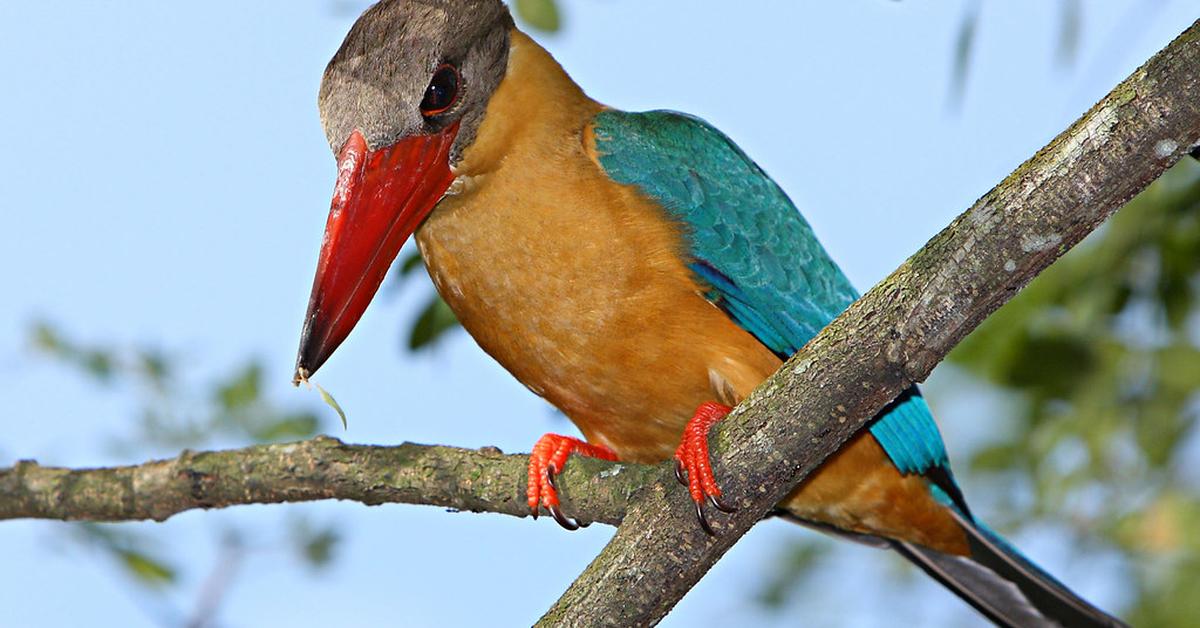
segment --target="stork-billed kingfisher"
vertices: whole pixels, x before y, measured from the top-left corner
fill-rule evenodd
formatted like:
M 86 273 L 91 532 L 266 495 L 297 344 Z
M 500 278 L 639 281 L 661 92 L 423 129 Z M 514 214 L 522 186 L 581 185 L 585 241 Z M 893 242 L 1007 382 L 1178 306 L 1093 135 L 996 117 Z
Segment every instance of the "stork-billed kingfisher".
M 517 29 L 501 0 L 383 0 L 360 16 L 325 71 L 319 97 L 322 124 L 338 162 L 337 180 L 299 350 L 297 379 L 310 377 L 352 331 L 407 238 L 414 235 L 438 291 L 476 342 L 524 384 L 568 415 L 587 441 L 548 433 L 535 443 L 530 461 L 528 499 L 533 514 L 543 507 L 567 528 L 577 524 L 562 514 L 552 480 L 572 453 L 650 464 L 674 458 L 704 528 L 711 533 L 705 508 L 728 510 L 708 463 L 708 430 L 858 296 L 785 193 L 726 136 L 700 119 L 668 111 L 629 113 L 604 106 L 586 96 L 546 51 Z M 916 387 L 905 392 L 777 506 L 780 515 L 841 536 L 895 549 L 998 624 L 1013 626 L 1107 626 L 1121 623 L 1079 598 L 974 518 L 955 482 L 937 426 Z

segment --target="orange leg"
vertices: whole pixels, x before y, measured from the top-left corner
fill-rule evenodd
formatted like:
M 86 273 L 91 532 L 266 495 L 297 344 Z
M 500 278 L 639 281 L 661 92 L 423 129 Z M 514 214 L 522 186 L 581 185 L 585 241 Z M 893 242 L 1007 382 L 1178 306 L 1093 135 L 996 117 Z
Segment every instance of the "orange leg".
M 697 517 L 703 529 L 710 535 L 716 535 L 704 514 L 703 502 L 706 500 L 715 508 L 728 514 L 737 510 L 721 500 L 721 491 L 714 478 L 710 462 L 708 443 L 708 434 L 711 428 L 731 411 L 730 407 L 714 402 L 705 402 L 699 406 L 685 428 L 681 442 L 675 454 L 677 479 L 688 488 L 695 505 Z
M 575 530 L 583 525 L 564 516 L 559 506 L 560 502 L 557 494 L 556 477 L 572 453 L 612 461 L 618 460 L 616 453 L 604 446 L 594 445 L 573 437 L 547 433 L 536 442 L 530 456 L 528 471 L 527 497 L 532 516 L 536 519 L 539 513 L 539 507 L 545 507 L 562 527 L 568 530 Z

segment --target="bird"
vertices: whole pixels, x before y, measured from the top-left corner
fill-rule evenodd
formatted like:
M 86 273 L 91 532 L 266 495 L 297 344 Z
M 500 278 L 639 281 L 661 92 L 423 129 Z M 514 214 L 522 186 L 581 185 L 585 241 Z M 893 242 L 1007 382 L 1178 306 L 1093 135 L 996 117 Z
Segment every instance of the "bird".
M 518 28 L 501 0 L 383 0 L 365 10 L 325 69 L 318 96 L 321 123 L 337 163 L 337 177 L 298 351 L 295 381 L 310 378 L 351 333 L 407 239 L 414 237 L 436 289 L 477 344 L 528 388 L 564 412 L 585 438 L 544 434 L 531 449 L 527 494 L 532 515 L 544 510 L 568 530 L 580 524 L 562 512 L 554 480 L 572 454 L 637 463 L 674 462 L 704 531 L 714 534 L 710 511 L 731 511 L 709 464 L 708 432 L 717 422 L 859 296 L 786 193 L 728 137 L 700 118 L 669 111 L 625 112 L 590 99 L 548 52 Z M 1071 591 L 976 518 L 955 481 L 938 427 L 919 388 L 907 389 L 778 505 L 774 514 L 836 536 L 897 551 L 1000 626 L 1116 626 L 1124 625 Z

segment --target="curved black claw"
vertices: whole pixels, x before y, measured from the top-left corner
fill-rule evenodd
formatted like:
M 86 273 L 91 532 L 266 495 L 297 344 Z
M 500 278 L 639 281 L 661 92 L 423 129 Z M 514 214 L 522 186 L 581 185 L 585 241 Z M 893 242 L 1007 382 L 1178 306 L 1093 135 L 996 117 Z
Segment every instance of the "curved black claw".
M 682 485 L 687 486 L 688 482 L 686 476 L 686 472 L 683 463 L 680 459 L 676 458 L 675 461 L 675 476 L 678 482 Z
M 707 520 L 703 507 L 703 502 L 694 502 L 695 506 L 695 511 L 700 524 L 704 531 L 710 536 L 717 536 L 715 532 Z
M 726 503 L 719 497 L 712 495 L 708 495 L 708 500 L 711 505 L 722 512 L 730 514 L 737 512 L 737 508 Z
M 578 523 L 564 515 L 558 506 L 548 506 L 547 508 L 558 524 L 563 528 L 569 531 L 575 531 L 581 527 Z
M 574 531 L 580 528 L 584 528 L 589 526 L 590 522 L 585 523 L 577 520 L 566 517 L 558 506 L 547 506 L 547 509 L 551 514 L 557 523 L 563 528 L 569 531 Z M 547 466 L 546 470 L 547 482 L 558 492 L 557 477 L 557 472 L 553 464 Z M 536 513 L 534 516 L 536 520 Z

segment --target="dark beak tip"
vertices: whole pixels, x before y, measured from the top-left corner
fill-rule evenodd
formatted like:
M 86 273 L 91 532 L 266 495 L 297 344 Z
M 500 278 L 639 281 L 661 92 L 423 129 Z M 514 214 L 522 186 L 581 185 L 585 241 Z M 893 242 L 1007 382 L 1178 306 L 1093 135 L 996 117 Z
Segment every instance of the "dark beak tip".
M 331 352 L 325 347 L 326 339 L 317 337 L 314 333 L 314 328 L 317 322 L 317 313 L 314 309 L 314 304 L 310 302 L 309 311 L 305 318 L 305 323 L 302 328 L 301 335 L 292 382 L 295 387 L 306 383 L 324 363 Z
M 347 337 L 378 290 L 401 247 L 433 209 L 453 180 L 449 157 L 459 126 L 457 122 L 442 131 L 430 135 L 418 134 L 372 151 L 356 130 L 338 156 L 339 173 L 301 336 L 293 384 L 306 383 Z
M 314 347 L 304 346 L 298 356 L 295 370 L 293 375 L 292 382 L 294 386 L 307 383 L 324 362 L 328 356 L 318 352 Z

